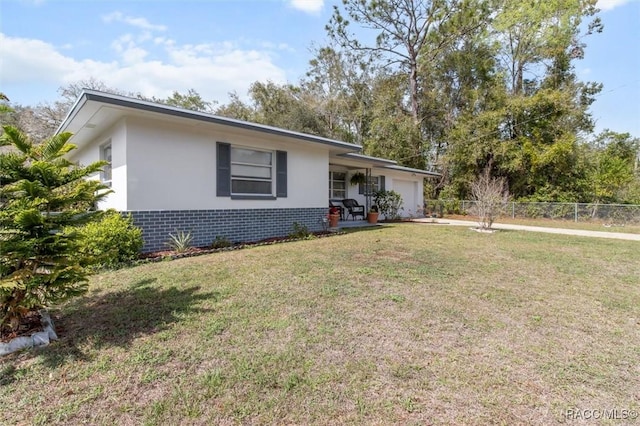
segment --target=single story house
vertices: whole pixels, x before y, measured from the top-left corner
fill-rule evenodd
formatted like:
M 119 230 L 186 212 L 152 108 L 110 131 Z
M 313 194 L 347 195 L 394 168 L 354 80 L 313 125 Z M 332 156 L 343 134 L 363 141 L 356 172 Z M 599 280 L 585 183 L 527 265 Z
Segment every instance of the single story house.
M 323 229 L 323 219 L 328 213 L 329 200 L 356 199 L 362 204 L 371 204 L 361 185 L 350 185 L 350 177 L 358 171 L 367 175 L 371 187 L 399 191 L 403 200 L 403 215 L 418 215 L 423 204 L 423 178 L 437 175 L 428 171 L 401 167 L 394 161 L 361 155 L 359 145 L 213 115 L 92 90 L 84 90 L 56 132 L 73 132 L 71 141 L 79 148 L 70 153 L 72 159 L 84 165 L 100 159 L 110 162 L 98 178 L 109 184 L 114 191 L 98 206 L 131 213 L 135 224 L 143 229 L 144 251 L 163 250 L 170 234 L 179 231 L 191 232 L 194 246 L 208 246 L 219 236 L 234 241 L 253 241 L 290 234 L 294 221 L 314 231 Z

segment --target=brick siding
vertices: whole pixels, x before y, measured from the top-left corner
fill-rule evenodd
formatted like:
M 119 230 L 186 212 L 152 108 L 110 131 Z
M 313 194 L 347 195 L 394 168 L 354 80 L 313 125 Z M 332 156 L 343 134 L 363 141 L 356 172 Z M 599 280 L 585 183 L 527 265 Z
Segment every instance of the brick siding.
M 209 246 L 218 237 L 223 237 L 233 242 L 252 242 L 274 237 L 286 236 L 292 232 L 294 222 L 304 225 L 311 231 L 317 231 L 322 230 L 322 219 L 328 212 L 328 208 L 290 208 L 288 209 L 235 209 L 213 210 L 172 210 L 136 211 L 124 212 L 132 215 L 134 225 L 142 229 L 144 242 L 143 252 L 149 252 L 167 249 L 166 244 L 169 240 L 169 234 L 178 231 L 190 232 L 193 238 L 192 245 L 199 247 Z

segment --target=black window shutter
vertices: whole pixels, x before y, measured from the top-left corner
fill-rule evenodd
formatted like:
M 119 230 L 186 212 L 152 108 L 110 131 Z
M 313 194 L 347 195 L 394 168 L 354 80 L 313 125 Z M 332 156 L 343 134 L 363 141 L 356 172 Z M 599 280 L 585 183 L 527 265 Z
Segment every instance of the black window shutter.
M 364 184 L 363 182 L 359 182 L 358 187 L 358 193 L 360 194 L 364 194 Z
M 217 142 L 217 196 L 222 197 L 231 195 L 231 149 L 230 144 L 227 143 Z
M 382 191 L 386 190 L 385 189 L 385 176 L 380 176 L 379 178 L 380 180 L 379 184 L 380 188 L 378 188 Z
M 287 197 L 287 151 L 276 151 L 276 197 Z

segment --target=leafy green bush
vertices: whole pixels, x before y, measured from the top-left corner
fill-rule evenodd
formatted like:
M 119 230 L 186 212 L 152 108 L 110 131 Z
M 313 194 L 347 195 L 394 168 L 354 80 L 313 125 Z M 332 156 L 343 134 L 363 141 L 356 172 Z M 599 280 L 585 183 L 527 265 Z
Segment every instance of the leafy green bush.
M 225 248 L 233 246 L 233 243 L 226 237 L 220 236 L 216 236 L 216 237 L 212 243 L 211 246 L 212 249 L 216 249 Z
M 399 212 L 401 208 L 402 202 L 402 198 L 400 194 L 392 190 L 388 191 L 384 190 L 380 190 L 375 192 L 374 196 L 374 200 L 375 204 L 379 207 L 380 212 L 385 216 L 385 219 L 394 220 L 398 219 L 400 217 Z
M 80 239 L 80 255 L 94 257 L 98 266 L 111 268 L 119 265 L 128 263 L 136 259 L 143 246 L 142 231 L 133 225 L 131 216 L 124 217 L 114 210 L 109 210 L 102 216 L 101 220 L 90 223 L 79 229 Z
M 441 191 L 439 195 L 437 208 L 432 211 L 438 214 L 438 216 L 442 216 L 444 214 L 468 214 L 462 207 L 462 200 L 458 197 L 458 193 L 453 186 L 448 185 Z
M 297 222 L 293 222 L 292 226 L 293 230 L 289 235 L 290 238 L 299 239 L 308 238 L 312 236 L 312 234 L 306 226 L 301 224 Z

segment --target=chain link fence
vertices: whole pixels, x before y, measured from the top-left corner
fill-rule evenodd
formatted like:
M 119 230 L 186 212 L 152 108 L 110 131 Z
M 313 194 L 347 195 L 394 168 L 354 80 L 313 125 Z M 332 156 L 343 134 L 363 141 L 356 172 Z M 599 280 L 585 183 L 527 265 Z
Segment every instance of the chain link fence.
M 503 204 L 498 216 L 525 219 L 541 219 L 565 220 L 576 222 L 592 222 L 616 225 L 640 225 L 640 205 L 616 204 L 572 203 L 519 202 L 508 202 Z M 475 202 L 467 200 L 425 200 L 425 216 L 441 217 L 446 214 L 474 215 Z

